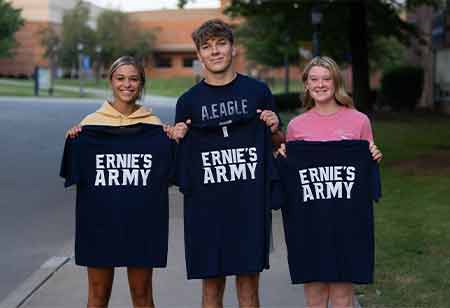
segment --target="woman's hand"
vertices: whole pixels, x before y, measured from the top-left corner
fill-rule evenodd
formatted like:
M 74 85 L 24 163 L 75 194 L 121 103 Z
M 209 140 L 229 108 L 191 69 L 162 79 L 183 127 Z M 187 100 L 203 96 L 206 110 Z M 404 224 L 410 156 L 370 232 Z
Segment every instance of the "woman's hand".
M 65 137 L 65 138 L 69 138 L 68 137 L 72 139 L 76 138 L 82 130 L 82 126 L 80 125 L 75 125 L 66 132 Z
M 285 158 L 287 157 L 286 150 L 286 148 L 285 143 L 281 143 L 280 146 L 275 153 L 276 158 L 279 154 L 280 155 Z
M 383 155 L 376 145 L 372 142 L 369 145 L 369 149 L 372 156 L 373 160 L 377 161 L 378 163 L 382 160 L 383 156 Z

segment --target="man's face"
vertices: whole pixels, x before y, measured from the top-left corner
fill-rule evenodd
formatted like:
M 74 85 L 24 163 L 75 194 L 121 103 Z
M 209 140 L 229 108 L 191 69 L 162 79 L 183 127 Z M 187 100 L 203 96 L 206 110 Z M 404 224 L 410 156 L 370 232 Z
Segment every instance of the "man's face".
M 197 53 L 198 57 L 204 66 L 207 72 L 213 73 L 223 73 L 227 71 L 231 68 L 232 58 L 235 54 L 235 49 L 229 40 L 225 38 L 217 37 L 219 38 L 211 38 L 199 46 Z

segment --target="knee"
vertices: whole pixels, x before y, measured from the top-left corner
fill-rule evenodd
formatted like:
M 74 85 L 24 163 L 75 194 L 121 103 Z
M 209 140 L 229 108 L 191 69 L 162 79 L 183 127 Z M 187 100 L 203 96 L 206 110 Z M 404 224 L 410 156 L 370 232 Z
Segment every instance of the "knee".
M 214 278 L 210 279 L 205 279 L 203 282 L 203 291 L 202 289 L 203 297 L 203 307 L 220 307 L 221 305 L 224 292 L 225 284 L 225 279 L 219 278 Z
M 340 308 L 352 308 L 353 306 L 353 292 L 351 284 L 350 286 L 335 286 L 331 288 L 330 293 L 330 300 L 333 306 L 333 307 Z
M 88 307 L 97 308 L 106 307 L 108 304 L 111 292 L 112 287 L 108 284 L 106 284 L 98 282 L 92 282 L 94 283 L 90 283 L 89 288 L 88 303 Z
M 305 293 L 306 307 L 309 308 L 323 307 L 327 307 L 329 294 L 328 291 L 326 284 L 305 284 L 305 289 L 304 287 Z
M 237 287 L 240 307 L 259 307 L 259 291 L 258 293 L 259 275 L 247 275 L 245 276 L 238 276 L 236 283 Z
M 153 307 L 152 287 L 150 283 L 145 285 L 139 286 L 130 286 L 130 291 L 132 299 L 133 302 L 136 307 Z

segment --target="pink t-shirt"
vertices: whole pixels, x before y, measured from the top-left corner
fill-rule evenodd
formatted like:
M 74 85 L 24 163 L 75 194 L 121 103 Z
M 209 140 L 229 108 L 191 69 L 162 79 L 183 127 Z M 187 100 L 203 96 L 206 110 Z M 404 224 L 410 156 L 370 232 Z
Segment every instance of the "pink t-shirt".
M 338 111 L 329 115 L 322 115 L 312 109 L 296 117 L 289 122 L 287 129 L 286 140 L 289 141 L 299 140 L 312 141 L 330 141 L 352 139 L 366 140 L 372 143 L 373 135 L 369 119 L 366 115 L 354 109 L 344 107 L 340 107 Z

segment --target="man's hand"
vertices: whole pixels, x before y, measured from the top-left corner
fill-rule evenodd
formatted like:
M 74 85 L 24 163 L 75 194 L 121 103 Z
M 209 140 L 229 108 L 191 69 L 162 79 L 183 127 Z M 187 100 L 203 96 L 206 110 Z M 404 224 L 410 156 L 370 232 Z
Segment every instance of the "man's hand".
M 174 125 L 176 126 L 171 127 L 168 134 L 169 138 L 174 139 L 177 143 L 187 134 L 189 127 L 187 126 L 191 124 L 191 119 L 187 119 L 186 122 L 179 122 Z
M 279 124 L 279 120 L 278 117 L 275 112 L 274 112 L 270 110 L 265 110 L 261 111 L 259 108 L 257 111 L 258 113 L 261 112 L 260 115 L 260 119 L 264 121 L 269 128 L 270 128 L 271 132 L 275 132 L 278 128 Z

